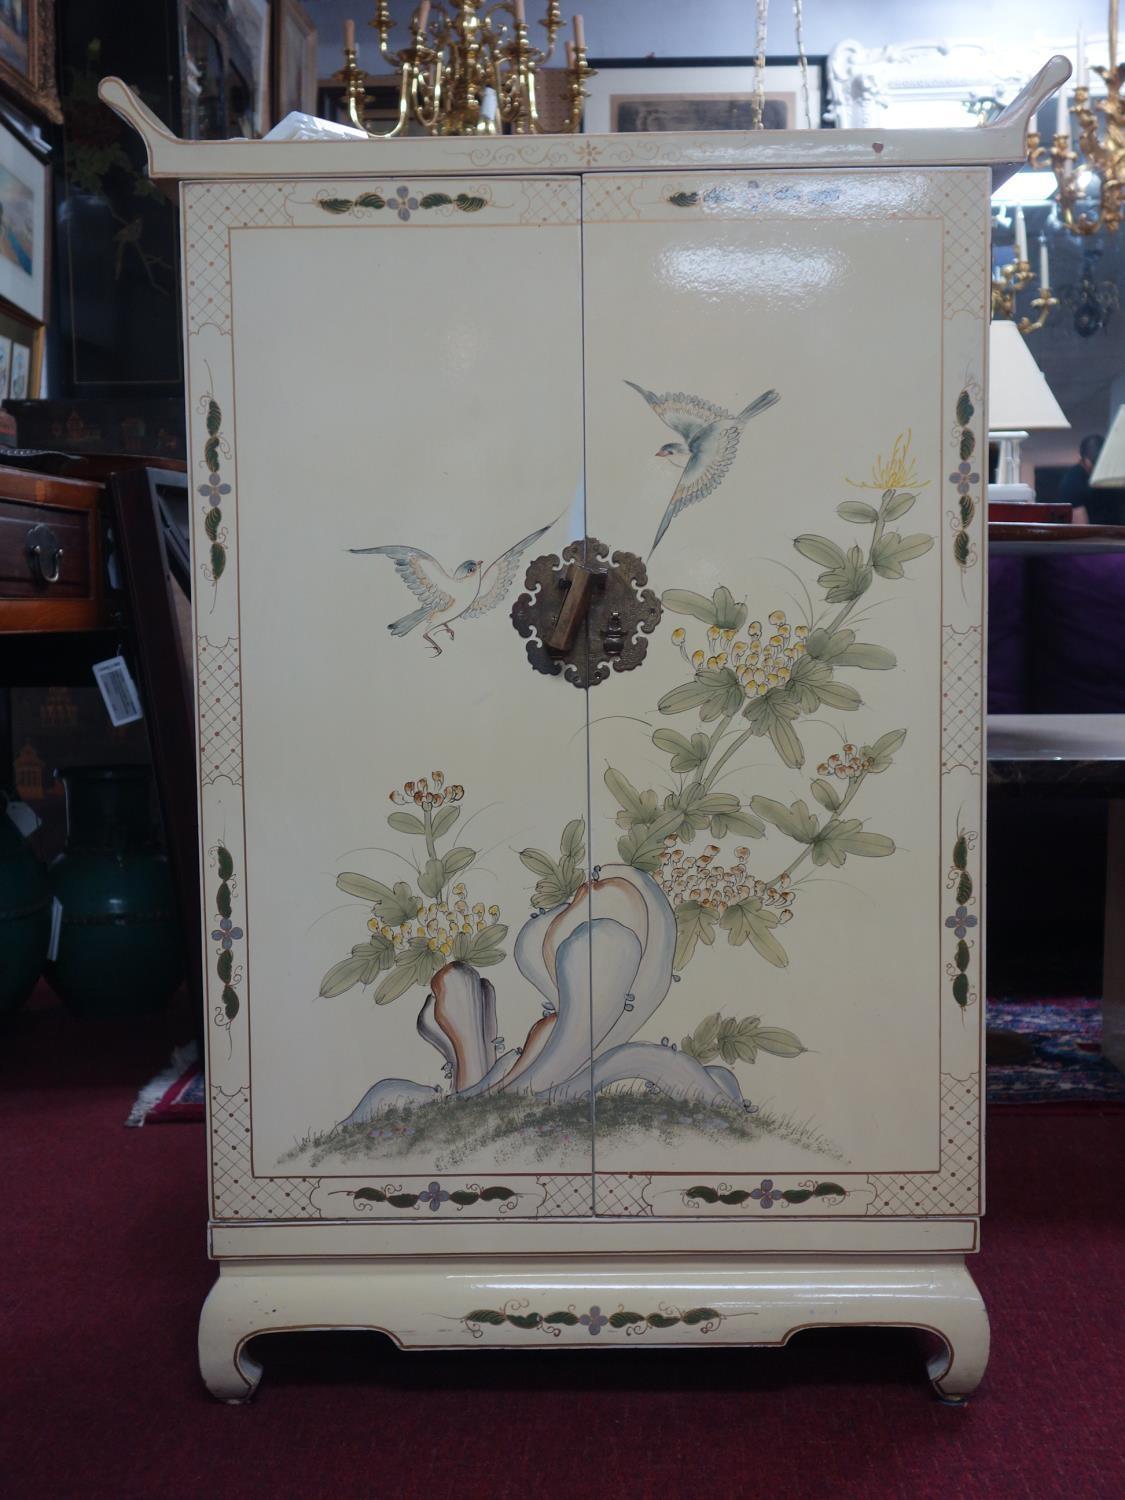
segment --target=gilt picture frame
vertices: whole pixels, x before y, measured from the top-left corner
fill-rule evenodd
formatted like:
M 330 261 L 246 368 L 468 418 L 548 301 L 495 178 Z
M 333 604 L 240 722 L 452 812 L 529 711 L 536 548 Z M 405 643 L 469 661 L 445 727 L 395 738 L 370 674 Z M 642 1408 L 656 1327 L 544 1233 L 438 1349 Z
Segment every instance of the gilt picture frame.
M 57 124 L 63 120 L 56 75 L 54 0 L 0 0 L 0 87 L 21 104 Z
M 10 400 L 37 399 L 41 393 L 45 331 L 44 325 L 33 320 L 0 300 L 0 341 L 10 345 L 9 379 L 2 396 Z
M 48 290 L 48 237 L 49 167 L 0 119 L 0 297 L 40 324 L 46 321 Z
M 583 128 L 587 134 L 752 129 L 756 68 L 753 57 L 731 58 L 635 58 L 590 60 L 597 76 L 589 78 Z M 781 56 L 766 62 L 763 124 L 766 129 L 820 129 L 824 121 L 826 58 L 820 56 L 807 58 L 808 110 L 806 115 L 799 57 Z

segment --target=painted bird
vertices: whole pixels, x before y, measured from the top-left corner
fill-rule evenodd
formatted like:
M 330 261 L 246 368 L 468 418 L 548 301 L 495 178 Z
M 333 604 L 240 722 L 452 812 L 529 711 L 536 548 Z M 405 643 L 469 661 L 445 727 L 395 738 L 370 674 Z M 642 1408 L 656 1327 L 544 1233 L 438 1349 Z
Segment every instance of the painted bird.
M 626 384 L 638 391 L 661 420 L 680 436 L 682 441 L 664 443 L 655 456 L 666 459 L 681 471 L 681 476 L 659 526 L 649 556 L 661 541 L 671 522 L 683 509 L 702 500 L 718 487 L 733 463 L 744 427 L 750 419 L 774 405 L 781 398 L 776 390 L 767 390 L 737 414 L 733 414 L 701 398 L 680 392 L 658 395 L 627 379 Z
M 405 636 L 419 626 L 424 626 L 423 635 L 437 656 L 443 651 L 430 632 L 443 628 L 451 639 L 455 638 L 451 625 L 457 620 L 478 618 L 498 605 L 508 592 L 518 570 L 520 557 L 527 548 L 547 531 L 552 522 L 523 538 L 486 567 L 482 560 L 466 560 L 449 573 L 431 555 L 420 548 L 392 545 L 348 549 L 355 555 L 384 555 L 391 559 L 399 576 L 420 602 L 420 607 L 388 625 L 389 632 L 396 638 Z

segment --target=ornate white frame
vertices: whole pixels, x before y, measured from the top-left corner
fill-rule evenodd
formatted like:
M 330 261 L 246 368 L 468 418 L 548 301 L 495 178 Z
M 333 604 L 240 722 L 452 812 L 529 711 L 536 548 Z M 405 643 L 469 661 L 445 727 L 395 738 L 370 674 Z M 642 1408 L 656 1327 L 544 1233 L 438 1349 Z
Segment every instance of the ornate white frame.
M 829 116 L 840 129 L 899 129 L 912 127 L 911 104 L 953 102 L 962 104 L 974 97 L 992 97 L 1005 106 L 1013 101 L 1047 50 L 1074 59 L 1075 39 L 1055 45 L 1013 38 L 1004 42 L 956 39 L 928 39 L 871 47 L 851 38 L 840 41 L 828 56 L 826 80 Z M 1107 54 L 1106 37 L 1088 38 L 1087 54 L 1098 59 Z M 971 126 L 971 118 L 966 110 L 962 124 Z M 1101 87 L 1095 74 L 1091 84 Z

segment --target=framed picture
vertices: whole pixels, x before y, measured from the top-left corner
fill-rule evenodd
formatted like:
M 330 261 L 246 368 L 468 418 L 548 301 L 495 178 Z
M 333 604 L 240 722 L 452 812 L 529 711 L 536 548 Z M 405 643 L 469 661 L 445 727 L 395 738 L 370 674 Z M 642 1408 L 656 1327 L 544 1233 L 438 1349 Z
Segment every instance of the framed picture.
M 318 79 L 317 36 L 315 24 L 298 0 L 275 0 L 274 19 L 273 78 L 273 117 L 276 124 L 293 110 L 311 114 L 316 112 Z
M 0 120 L 0 297 L 40 323 L 45 322 L 47 291 L 47 253 L 48 167 Z
M 715 130 L 751 130 L 756 71 L 754 58 L 696 59 L 632 59 L 591 59 L 598 76 L 590 79 L 583 127 L 586 133 L 669 131 L 690 133 Z M 796 56 L 770 59 L 765 68 L 763 125 L 769 129 L 820 128 L 824 122 L 825 58 L 808 57 L 808 111 L 806 116 L 800 65 Z
M 0 398 L 13 400 L 38 399 L 41 389 L 45 331 L 44 326 L 7 305 L 0 303 L 0 361 L 3 367 L 0 371 Z
M 27 399 L 30 375 L 31 351 L 29 345 L 13 344 L 11 355 L 11 369 L 8 396 L 12 399 Z
M 61 123 L 62 115 L 56 82 L 54 0 L 0 0 L 0 85 L 19 102 L 56 123 Z
M 182 133 L 190 139 L 255 138 L 270 129 L 270 0 L 181 0 L 183 11 Z

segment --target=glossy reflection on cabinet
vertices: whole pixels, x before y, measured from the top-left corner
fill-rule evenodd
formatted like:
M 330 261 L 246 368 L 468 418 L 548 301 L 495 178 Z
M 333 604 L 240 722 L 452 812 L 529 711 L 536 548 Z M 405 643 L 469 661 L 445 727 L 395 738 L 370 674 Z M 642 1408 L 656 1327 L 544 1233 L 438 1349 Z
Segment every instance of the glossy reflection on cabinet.
M 517 851 L 556 844 L 569 825 L 568 881 L 582 883 L 587 778 L 584 694 L 531 675 L 507 614 L 530 557 L 583 535 L 579 193 L 574 182 L 505 183 L 467 199 L 461 185 L 430 181 L 404 194 L 293 184 L 287 208 L 299 224 L 232 230 L 231 260 L 244 755 L 253 770 L 243 785 L 248 869 L 245 886 L 255 1175 L 322 1177 L 326 1209 L 350 1207 L 360 1189 L 344 1179 L 377 1178 L 358 1204 L 400 1219 L 405 1201 L 435 1215 L 460 1191 L 492 1213 L 542 1210 L 537 1173 L 578 1170 L 588 1191 L 591 1132 L 584 1104 L 527 1125 L 525 1098 L 510 1086 L 555 1018 L 511 958 L 535 881 Z M 588 1057 L 588 1005 L 556 1048 L 571 1073 Z M 211 376 L 205 349 L 193 366 L 193 390 Z M 316 286 L 316 298 L 292 298 L 291 286 Z M 225 573 L 213 582 L 216 601 L 230 587 Z
M 605 872 L 624 855 L 646 887 L 646 959 L 658 973 L 631 1012 L 648 1053 L 609 1052 L 595 1063 L 597 1172 L 653 1174 L 647 1196 L 657 1214 L 695 1213 L 708 1194 L 727 1194 L 726 1214 L 786 1206 L 775 1178 L 813 1173 L 826 1205 L 866 1206 L 873 1194 L 840 1173 L 939 1170 L 942 852 L 936 746 L 940 738 L 944 410 L 942 174 L 744 174 L 587 178 L 584 185 L 586 410 L 589 529 L 643 554 L 665 610 L 645 667 L 593 695 L 591 740 L 593 857 Z M 614 1082 L 641 1072 L 647 1086 L 622 1091 Z
M 979 1211 L 979 571 L 974 544 L 984 326 L 985 179 L 981 170 L 585 174 L 578 178 L 193 184 L 186 187 L 193 437 L 201 481 L 200 709 L 207 855 L 213 902 L 215 1219 L 355 1218 L 454 1245 L 489 1221 L 497 1244 L 536 1218 L 643 1220 L 692 1221 L 969 1215 Z M 565 598 L 547 563 L 573 544 L 594 569 L 617 564 L 584 549 L 590 536 L 644 561 L 626 571 L 659 624 L 589 691 L 534 668 L 510 612 L 543 607 L 539 637 Z M 615 632 L 601 614 L 580 639 L 598 659 Z

